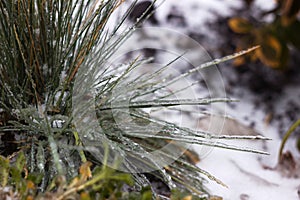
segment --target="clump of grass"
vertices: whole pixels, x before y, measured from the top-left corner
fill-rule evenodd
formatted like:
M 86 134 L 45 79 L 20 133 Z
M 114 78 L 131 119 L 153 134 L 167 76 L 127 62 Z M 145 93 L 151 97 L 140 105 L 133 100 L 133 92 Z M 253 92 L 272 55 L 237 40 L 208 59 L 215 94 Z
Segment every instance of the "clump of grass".
M 168 107 L 182 105 L 205 105 L 217 102 L 227 102 L 232 100 L 226 98 L 206 99 L 171 99 L 170 95 L 158 96 L 153 95 L 180 79 L 188 76 L 200 69 L 240 56 L 248 51 L 242 52 L 204 64 L 176 78 L 167 77 L 165 82 L 159 84 L 155 79 L 166 66 L 150 75 L 142 76 L 134 80 L 128 79 L 130 72 L 148 60 L 135 59 L 130 63 L 124 63 L 122 70 L 105 65 L 107 60 L 141 21 L 140 20 L 120 34 L 116 34 L 137 1 L 134 2 L 113 29 L 107 29 L 107 24 L 112 14 L 123 2 L 118 0 L 104 1 L 68 1 L 56 0 L 50 1 L 25 0 L 21 1 L 0 1 L 0 23 L 0 66 L 1 110 L 0 127 L 1 139 L 5 142 L 13 141 L 10 146 L 6 145 L 0 151 L 11 160 L 5 160 L 5 164 L 13 160 L 12 153 L 22 155 L 22 167 L 30 174 L 43 174 L 34 184 L 37 188 L 36 192 L 43 193 L 50 190 L 56 177 L 65 177 L 67 181 L 62 184 L 71 194 L 79 192 L 91 186 L 94 180 L 98 183 L 98 170 L 87 167 L 83 171 L 77 170 L 88 160 L 104 168 L 108 165 L 133 175 L 133 189 L 140 190 L 146 186 L 150 186 L 154 198 L 159 196 L 152 187 L 151 181 L 143 171 L 149 173 L 161 180 L 172 190 L 188 191 L 202 198 L 209 198 L 203 184 L 206 177 L 223 185 L 221 181 L 194 165 L 197 160 L 196 155 L 192 150 L 187 150 L 187 144 L 196 144 L 259 153 L 265 153 L 260 151 L 230 146 L 225 143 L 209 139 L 234 139 L 229 136 L 219 136 L 212 133 L 199 132 L 148 116 L 142 109 L 149 107 Z M 123 174 L 108 173 L 102 180 L 110 180 L 111 176 L 130 185 L 130 178 Z M 266 139 L 262 137 L 245 137 L 237 137 L 239 139 Z M 5 170 L 1 175 L 5 175 L 4 179 L 14 175 Z M 94 171 L 95 177 L 89 180 L 90 169 Z M 91 106 L 97 118 L 91 118 Z M 53 184 L 58 192 L 62 185 Z M 122 161 L 119 165 L 113 166 L 116 160 Z M 19 179 L 31 180 L 18 174 Z M 155 157 L 150 153 L 159 149 Z M 62 199 L 69 196 L 62 191 Z M 84 180 L 73 178 L 85 176 Z M 169 149 L 162 148 L 169 144 Z M 2 182 L 3 187 L 8 183 Z M 82 84 L 86 87 L 77 87 Z M 103 186 L 99 183 L 98 189 Z

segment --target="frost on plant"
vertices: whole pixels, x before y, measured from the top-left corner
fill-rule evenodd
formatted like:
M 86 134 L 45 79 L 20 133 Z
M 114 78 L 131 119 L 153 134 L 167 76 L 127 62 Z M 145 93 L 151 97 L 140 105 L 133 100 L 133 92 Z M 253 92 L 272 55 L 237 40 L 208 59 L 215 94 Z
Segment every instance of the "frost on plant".
M 5 160 L 5 170 L 1 170 L 3 188 L 6 184 L 8 172 L 12 169 L 7 162 L 13 161 L 16 155 L 26 155 L 19 160 L 26 162 L 23 166 L 29 174 L 42 174 L 36 182 L 39 193 L 61 189 L 60 185 L 68 187 L 74 193 L 79 192 L 72 183 L 83 189 L 96 179 L 85 179 L 79 184 L 76 177 L 86 173 L 91 174 L 90 170 L 99 177 L 99 186 L 91 190 L 99 191 L 103 174 L 96 169 L 89 168 L 78 174 L 78 170 L 82 164 L 91 161 L 99 166 L 107 167 L 130 173 L 134 180 L 134 188 L 138 190 L 146 186 L 151 186 L 151 181 L 146 174 L 151 174 L 168 185 L 169 189 L 179 188 L 193 193 L 199 196 L 207 196 L 203 184 L 206 177 L 224 185 L 221 181 L 194 165 L 198 160 L 197 154 L 190 149 L 190 144 L 202 145 L 265 154 L 262 151 L 227 145 L 225 139 L 267 139 L 260 136 L 254 137 L 233 137 L 198 131 L 182 126 L 149 114 L 147 110 L 176 109 L 208 105 L 233 101 L 225 96 L 213 94 L 211 97 L 187 98 L 180 97 L 179 93 L 190 88 L 194 83 L 187 84 L 180 88 L 172 88 L 177 83 L 198 72 L 256 49 L 257 47 L 220 59 L 199 63 L 194 60 L 196 46 L 193 42 L 184 44 L 184 51 L 179 51 L 177 56 L 150 73 L 136 73 L 142 65 L 153 63 L 151 59 L 136 56 L 128 62 L 116 60 L 119 50 L 128 46 L 123 43 L 133 37 L 137 27 L 142 21 L 138 20 L 136 24 L 126 27 L 126 18 L 137 1 L 133 2 L 122 16 L 117 18 L 115 25 L 111 27 L 112 14 L 122 6 L 123 1 L 64 1 L 60 0 L 48 1 L 0 1 L 0 16 L 2 20 L 0 26 L 0 74 L 1 102 L 0 133 L 2 142 L 17 141 L 9 145 L 1 145 L 1 153 L 11 160 Z M 181 58 L 191 59 L 193 68 L 181 74 L 168 73 Z M 63 183 L 53 186 L 53 182 L 59 177 L 64 177 Z M 130 182 L 127 176 L 120 175 L 123 182 Z M 179 39 L 170 42 L 182 47 Z M 209 87 L 215 88 L 215 82 L 208 82 Z M 74 180 L 69 187 L 65 181 Z M 117 179 L 111 171 L 109 176 Z M 154 196 L 158 195 L 152 190 Z M 121 55 L 129 55 L 128 52 Z

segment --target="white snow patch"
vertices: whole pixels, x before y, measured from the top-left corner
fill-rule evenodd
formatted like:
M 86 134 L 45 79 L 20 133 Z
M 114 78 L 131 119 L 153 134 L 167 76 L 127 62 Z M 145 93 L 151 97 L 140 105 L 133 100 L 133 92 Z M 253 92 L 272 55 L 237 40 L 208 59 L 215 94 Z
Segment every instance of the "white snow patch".
M 242 1 L 239 0 L 227 1 L 226 2 L 218 0 L 187 0 L 183 1 L 164 1 L 158 8 L 156 14 L 158 21 L 162 22 L 162 26 L 170 26 L 166 22 L 167 16 L 175 6 L 178 11 L 182 13 L 185 18 L 186 22 L 188 23 L 188 27 L 192 29 L 197 30 L 201 29 L 202 30 L 205 23 L 210 22 L 216 19 L 220 16 L 226 17 L 230 15 L 233 8 L 238 8 L 242 6 Z M 161 1 L 158 1 L 158 5 L 159 3 Z M 178 29 L 178 27 L 175 28 Z
M 266 11 L 271 10 L 276 6 L 276 2 L 275 0 L 273 1 L 259 0 L 255 0 L 254 3 L 254 5 L 258 7 L 263 10 L 268 10 Z

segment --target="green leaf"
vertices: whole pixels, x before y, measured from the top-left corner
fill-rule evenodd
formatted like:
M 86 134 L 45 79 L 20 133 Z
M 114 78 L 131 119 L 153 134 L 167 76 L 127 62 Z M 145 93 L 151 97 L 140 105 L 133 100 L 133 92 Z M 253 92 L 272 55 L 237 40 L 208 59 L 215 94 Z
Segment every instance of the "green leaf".
M 110 179 L 118 181 L 121 181 L 131 186 L 135 185 L 134 184 L 134 182 L 131 175 L 130 174 L 120 173 L 116 173 L 118 174 L 114 174 L 111 178 L 110 176 Z
M 6 158 L 2 156 L 0 156 L 0 183 L 2 187 L 5 187 L 6 186 L 8 182 L 9 172 L 10 167 L 9 164 L 9 159 Z
M 148 190 L 144 192 L 143 191 L 142 198 L 140 199 L 145 200 L 151 200 L 152 198 L 152 194 L 151 190 Z
M 12 165 L 10 170 L 12 181 L 13 182 L 19 186 L 22 187 L 22 178 L 23 180 L 22 174 L 24 167 L 26 163 L 26 160 L 23 152 L 21 152 L 18 156 L 16 161 L 13 166 Z
M 44 176 L 44 174 L 38 173 L 29 173 L 27 177 L 28 178 L 26 179 L 31 181 L 36 185 L 40 184 L 40 183 L 42 180 Z
M 171 197 L 170 199 L 173 200 L 207 200 L 207 198 L 206 197 L 202 197 L 196 196 L 192 194 L 191 193 L 186 191 L 182 191 L 179 189 L 175 189 L 170 192 L 172 192 Z
M 17 158 L 16 165 L 16 166 L 19 171 L 22 172 L 24 167 L 26 163 L 26 161 L 25 156 L 23 152 L 19 153 L 19 154 Z

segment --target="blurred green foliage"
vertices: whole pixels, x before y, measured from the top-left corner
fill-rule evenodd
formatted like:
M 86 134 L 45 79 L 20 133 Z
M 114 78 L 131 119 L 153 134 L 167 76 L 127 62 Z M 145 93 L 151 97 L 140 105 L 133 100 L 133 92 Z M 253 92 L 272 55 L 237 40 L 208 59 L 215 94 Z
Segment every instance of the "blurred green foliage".
M 243 36 L 241 38 L 237 43 L 237 51 L 255 45 L 259 45 L 262 47 L 247 57 L 240 57 L 235 60 L 234 64 L 237 66 L 241 65 L 249 61 L 255 61 L 259 59 L 260 61 L 271 68 L 284 70 L 287 66 L 290 56 L 289 47 L 293 47 L 300 50 L 300 22 L 297 16 L 300 9 L 300 1 L 296 0 L 277 0 L 275 8 L 269 11 L 261 13 L 261 16 L 251 19 L 240 17 L 234 17 L 228 20 L 228 24 L 232 31 Z M 259 19 L 271 15 L 273 20 L 269 22 L 265 22 Z M 252 5 L 254 1 L 246 1 L 249 7 Z
M 122 173 L 104 166 L 102 167 L 97 166 L 90 172 L 91 163 L 87 162 L 82 164 L 79 169 L 79 174 L 68 182 L 65 176 L 58 176 L 53 179 L 51 185 L 42 193 L 40 192 L 41 188 L 39 186 L 43 175 L 41 174 L 28 173 L 25 156 L 23 152 L 19 152 L 13 162 L 8 158 L 0 156 L 0 197 L 6 199 L 22 199 L 26 200 L 37 199 L 41 199 L 45 200 L 52 199 L 81 199 L 88 200 L 97 198 L 98 199 L 144 199 L 142 200 L 152 199 L 152 193 L 150 188 L 142 190 L 141 192 L 134 192 L 130 193 L 121 188 L 125 185 L 132 186 L 134 183 L 130 174 Z

